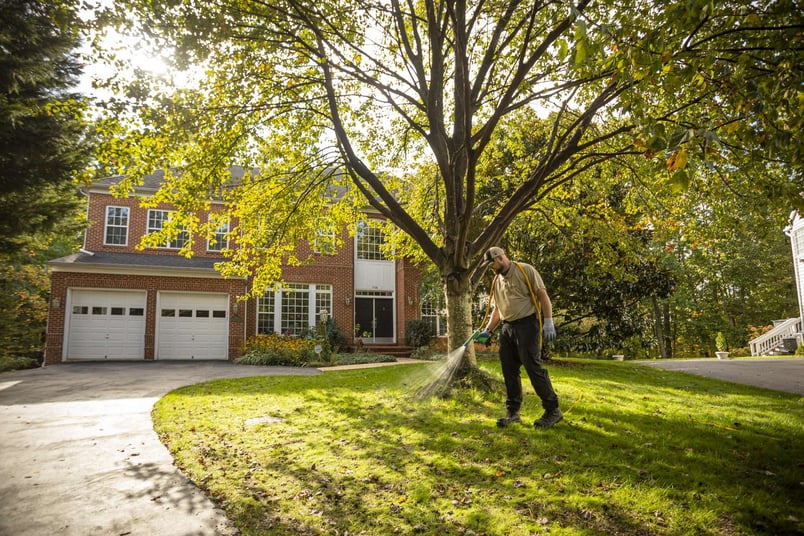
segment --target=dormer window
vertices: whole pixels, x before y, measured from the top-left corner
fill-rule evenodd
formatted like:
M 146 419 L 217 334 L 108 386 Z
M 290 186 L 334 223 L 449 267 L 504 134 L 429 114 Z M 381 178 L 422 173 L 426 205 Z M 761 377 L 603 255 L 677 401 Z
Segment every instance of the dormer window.
M 129 207 L 107 206 L 106 210 L 104 240 L 104 245 L 115 245 L 126 246 L 128 233 Z

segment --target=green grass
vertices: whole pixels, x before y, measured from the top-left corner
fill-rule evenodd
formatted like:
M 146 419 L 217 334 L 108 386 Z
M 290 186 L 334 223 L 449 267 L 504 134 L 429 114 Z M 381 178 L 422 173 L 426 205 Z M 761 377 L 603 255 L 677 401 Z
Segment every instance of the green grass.
M 503 393 L 462 392 L 449 400 L 417 400 L 412 394 L 439 365 L 427 364 L 329 372 L 313 377 L 266 377 L 215 381 L 179 389 L 160 400 L 153 410 L 156 430 L 186 474 L 219 502 L 244 535 L 328 534 L 477 535 L 677 535 L 804 534 L 804 415 L 801 397 L 649 368 L 633 363 L 559 360 L 548 366 L 566 416 L 564 421 L 546 432 L 526 425 L 498 430 L 493 423 L 503 412 Z M 539 401 L 529 387 L 522 411 L 529 423 L 540 415 Z M 497 362 L 483 360 L 480 365 L 498 376 Z M 280 422 L 251 424 L 248 419 L 270 417 Z

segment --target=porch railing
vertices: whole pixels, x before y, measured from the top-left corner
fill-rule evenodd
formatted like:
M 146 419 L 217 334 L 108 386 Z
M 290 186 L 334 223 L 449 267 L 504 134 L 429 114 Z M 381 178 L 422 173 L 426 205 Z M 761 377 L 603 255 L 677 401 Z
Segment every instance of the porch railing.
M 795 338 L 801 343 L 802 323 L 802 319 L 797 317 L 785 320 L 777 325 L 770 331 L 748 342 L 752 356 L 765 355 L 769 355 L 773 350 L 782 346 L 784 339 Z

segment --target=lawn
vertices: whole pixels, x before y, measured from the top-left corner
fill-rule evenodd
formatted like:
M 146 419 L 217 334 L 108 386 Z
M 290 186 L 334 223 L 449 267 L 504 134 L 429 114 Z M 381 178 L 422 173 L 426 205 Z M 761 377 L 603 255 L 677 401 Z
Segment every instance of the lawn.
M 244 535 L 332 534 L 401 535 L 681 535 L 804 534 L 804 400 L 796 396 L 649 368 L 634 363 L 555 359 L 549 367 L 566 419 L 551 430 L 537 430 L 528 425 L 497 429 L 494 421 L 504 413 L 502 393 L 460 392 L 450 399 L 419 400 L 412 394 L 437 371 L 438 363 L 328 372 L 314 377 L 262 377 L 214 381 L 176 390 L 157 402 L 153 412 L 156 431 L 173 454 L 179 467 L 222 506 Z M 529 424 L 541 414 L 538 398 L 528 389 L 522 413 Z M 499 376 L 496 360 L 481 360 L 482 367 Z

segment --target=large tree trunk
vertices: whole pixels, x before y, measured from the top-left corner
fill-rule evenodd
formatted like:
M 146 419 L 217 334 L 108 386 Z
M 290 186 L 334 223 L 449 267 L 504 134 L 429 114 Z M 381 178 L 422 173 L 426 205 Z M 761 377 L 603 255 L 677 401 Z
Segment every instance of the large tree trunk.
M 444 278 L 444 283 L 446 298 L 448 333 L 448 347 L 450 351 L 460 348 L 468 339 L 471 335 L 473 330 L 472 321 L 472 292 L 471 281 L 469 275 L 459 276 L 451 274 Z M 477 363 L 473 344 L 469 344 L 462 358 L 456 374 L 457 379 L 464 377 L 471 371 L 477 369 Z

